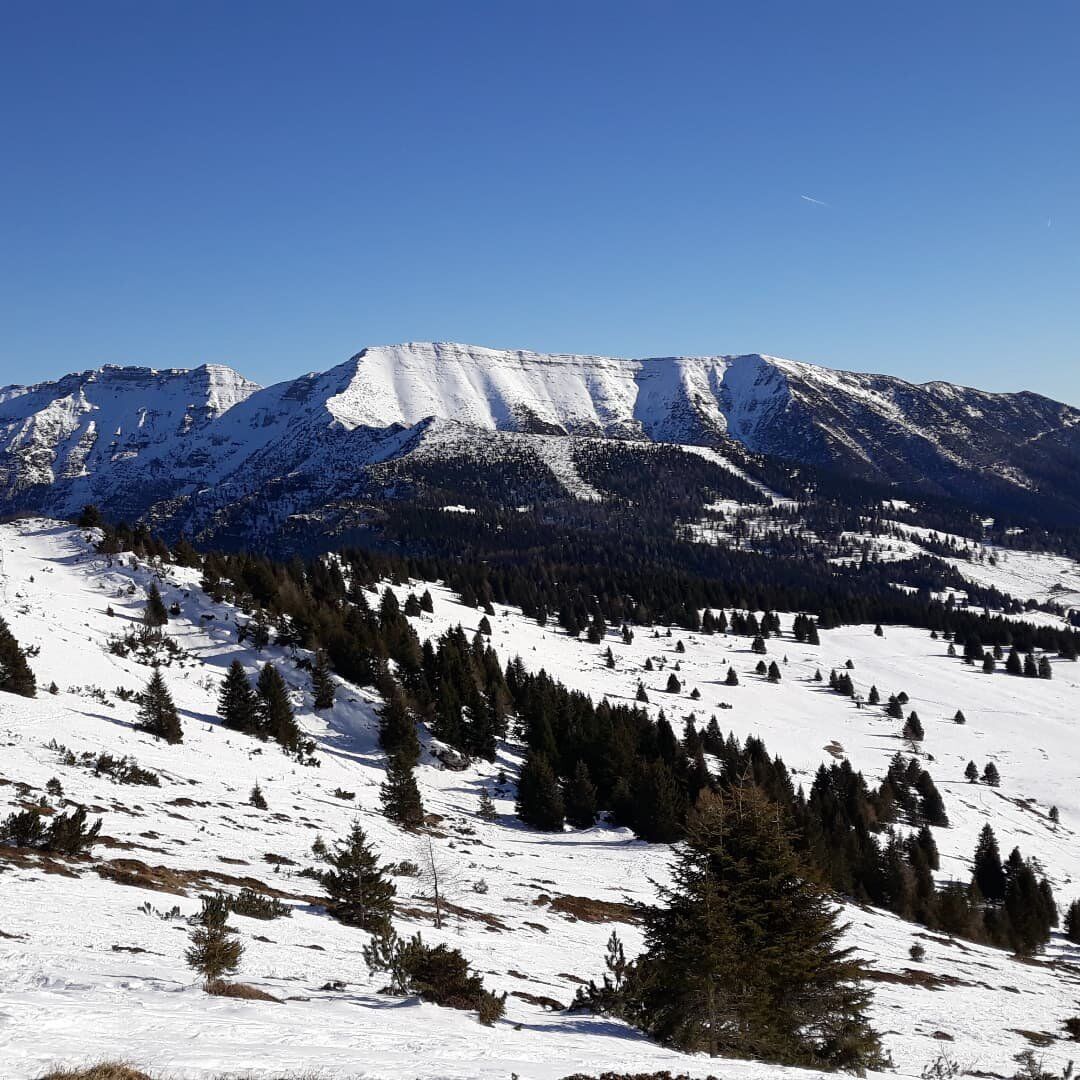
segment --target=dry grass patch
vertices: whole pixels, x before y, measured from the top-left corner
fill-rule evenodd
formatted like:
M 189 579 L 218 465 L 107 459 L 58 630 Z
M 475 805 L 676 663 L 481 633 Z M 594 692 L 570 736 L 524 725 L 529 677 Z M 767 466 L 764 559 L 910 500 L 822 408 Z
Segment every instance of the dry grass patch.
M 947 974 L 937 974 L 922 970 L 907 968 L 900 972 L 893 972 L 870 968 L 866 971 L 864 977 L 869 981 L 921 987 L 932 990 L 938 990 L 948 987 L 961 987 L 978 985 Z
M 580 896 L 564 895 L 550 901 L 550 909 L 570 918 L 592 923 L 619 922 L 635 924 L 641 920 L 632 905 L 620 902 L 598 900 Z
M 220 980 L 208 985 L 207 992 L 215 996 L 247 1000 L 283 1003 L 279 998 L 248 984 L 227 982 Z
M 103 1062 L 86 1067 L 56 1067 L 37 1079 L 39 1080 L 154 1080 L 150 1075 L 140 1070 L 121 1062 Z

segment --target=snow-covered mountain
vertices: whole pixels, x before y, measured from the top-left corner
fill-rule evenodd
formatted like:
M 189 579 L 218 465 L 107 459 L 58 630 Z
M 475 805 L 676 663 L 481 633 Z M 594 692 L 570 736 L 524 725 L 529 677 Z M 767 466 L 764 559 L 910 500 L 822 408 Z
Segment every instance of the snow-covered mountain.
M 196 531 L 209 529 L 223 515 L 274 518 L 317 511 L 328 503 L 354 499 L 369 490 L 369 467 L 415 448 L 432 427 L 523 436 L 598 437 L 712 446 L 734 439 L 749 449 L 937 494 L 950 494 L 1005 507 L 1022 506 L 1036 492 L 1042 505 L 1066 519 L 1080 518 L 1074 471 L 1080 462 L 1080 410 L 1031 393 L 992 394 L 940 382 L 917 385 L 892 377 L 842 372 L 762 355 L 628 359 L 575 355 L 552 355 L 440 343 L 415 343 L 365 349 L 340 366 L 261 389 L 227 367 L 207 366 L 187 371 L 108 367 L 29 387 L 0 389 L 0 510 L 68 513 L 95 501 L 115 515 L 153 514 L 158 521 Z M 495 459 L 520 447 L 520 442 L 486 439 Z M 450 456 L 469 440 L 442 438 L 440 444 Z

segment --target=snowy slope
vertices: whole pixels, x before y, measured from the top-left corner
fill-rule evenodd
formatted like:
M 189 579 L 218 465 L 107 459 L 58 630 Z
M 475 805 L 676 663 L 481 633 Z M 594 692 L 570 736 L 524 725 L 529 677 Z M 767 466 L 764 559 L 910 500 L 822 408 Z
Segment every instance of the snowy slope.
M 0 857 L 0 1076 L 28 1080 L 50 1063 L 121 1056 L 185 1080 L 241 1069 L 266 1079 L 292 1068 L 325 1077 L 553 1080 L 575 1070 L 660 1070 L 752 1080 L 811 1077 L 811 1073 L 669 1053 L 614 1022 L 546 1010 L 539 997 L 567 1004 L 579 978 L 597 975 L 613 924 L 633 953 L 641 942 L 633 925 L 573 919 L 550 902 L 564 896 L 616 902 L 652 897 L 651 880 L 664 880 L 668 853 L 609 826 L 551 836 L 523 829 L 512 815 L 512 786 L 495 791 L 499 820 L 487 824 L 476 815 L 478 793 L 520 760 L 515 744 L 501 746 L 498 760 L 450 773 L 426 756 L 417 773 L 426 808 L 444 818 L 432 837 L 439 856 L 453 871 L 459 916 L 436 932 L 422 884 L 399 876 L 399 930 L 461 947 L 495 989 L 510 991 L 506 1021 L 486 1030 L 467 1014 L 381 997 L 360 956 L 367 937 L 324 916 L 317 883 L 298 875 L 318 834 L 331 841 L 359 817 L 385 859 L 417 858 L 419 839 L 388 824 L 377 811 L 385 757 L 376 747 L 373 697 L 343 683 L 333 712 L 317 717 L 291 654 L 269 648 L 291 685 L 300 725 L 317 741 L 320 768 L 304 768 L 270 746 L 221 729 L 214 714 L 218 688 L 227 663 L 239 656 L 253 673 L 259 658 L 236 644 L 235 611 L 200 594 L 194 571 L 106 563 L 75 529 L 45 520 L 0 525 L 0 602 L 17 637 L 41 651 L 32 661 L 42 692 L 33 702 L 0 694 L 0 810 L 41 796 L 50 777 L 61 779 L 65 799 L 90 804 L 109 839 L 67 875 Z M 818 763 L 840 752 L 876 780 L 899 744 L 894 723 L 808 681 L 814 670 L 853 660 L 857 685 L 908 691 L 927 728 L 926 750 L 954 826 L 935 830 L 945 875 L 964 876 L 977 829 L 990 820 L 1006 851 L 1016 842 L 1043 862 L 1064 903 L 1080 892 L 1077 714 L 1080 666 L 1056 662 L 1052 682 L 981 676 L 919 630 L 851 628 L 823 633 L 820 647 L 800 646 L 788 636 L 768 643 L 785 676 L 777 687 L 755 678 L 745 639 L 683 634 L 685 690 L 699 686 L 702 700 L 662 693 L 664 673 L 645 675 L 653 703 L 677 722 L 691 709 L 704 719 L 713 711 L 740 736 L 757 732 L 807 781 Z M 874 1018 L 902 1076 L 917 1077 L 944 1045 L 956 1060 L 991 1074 L 1011 1075 L 1013 1054 L 1031 1045 L 1023 1031 L 1055 1033 L 1076 1008 L 1080 957 L 1057 941 L 1049 961 L 1017 962 L 1004 953 L 943 939 L 881 913 L 851 907 L 849 939 L 893 981 L 875 982 Z M 276 891 L 294 908 L 291 918 L 265 923 L 233 917 L 246 950 L 239 977 L 286 1001 L 282 1005 L 207 997 L 182 962 L 186 925 L 140 909 L 196 911 L 200 890 L 237 888 L 244 878 Z M 647 655 L 673 663 L 679 632 L 655 639 L 642 627 L 629 647 L 609 636 L 618 666 L 609 672 L 597 648 L 500 609 L 491 640 L 503 660 L 515 655 L 598 697 L 630 697 Z M 167 629 L 188 655 L 163 671 L 185 722 L 185 743 L 165 747 L 132 727 L 136 709 L 112 691 L 143 686 L 150 669 L 107 652 L 107 637 L 140 616 L 144 589 L 155 576 L 184 612 Z M 80 766 L 67 766 L 53 745 L 131 755 L 161 776 L 161 787 L 122 787 Z M 473 632 L 480 617 L 433 583 L 434 612 L 415 621 L 423 637 L 459 622 Z M 997 761 L 1004 781 L 996 792 L 961 781 L 967 758 Z M 265 813 L 247 805 L 247 792 L 258 780 L 270 805 Z M 1049 1069 L 1071 1056 L 1064 1042 L 1041 1051 Z M 740 687 L 719 685 L 730 662 L 740 671 Z M 907 956 L 916 941 L 928 951 L 919 965 Z M 947 720 L 959 705 L 969 717 L 964 727 Z M 1058 827 L 1045 817 L 1051 802 L 1062 810 Z

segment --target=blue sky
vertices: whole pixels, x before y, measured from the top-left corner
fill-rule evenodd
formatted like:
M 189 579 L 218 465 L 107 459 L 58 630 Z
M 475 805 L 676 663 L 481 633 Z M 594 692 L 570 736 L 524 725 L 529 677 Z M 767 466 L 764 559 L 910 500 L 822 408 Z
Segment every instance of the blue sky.
M 479 3 L 78 2 L 5 0 L 0 35 L 0 382 L 26 382 L 108 362 L 187 366 L 206 361 L 229 363 L 262 383 L 333 365 L 366 344 L 428 339 L 620 355 L 762 351 L 835 366 L 1005 389 L 1030 388 L 1080 405 L 1080 4 L 642 3 L 597 0 Z

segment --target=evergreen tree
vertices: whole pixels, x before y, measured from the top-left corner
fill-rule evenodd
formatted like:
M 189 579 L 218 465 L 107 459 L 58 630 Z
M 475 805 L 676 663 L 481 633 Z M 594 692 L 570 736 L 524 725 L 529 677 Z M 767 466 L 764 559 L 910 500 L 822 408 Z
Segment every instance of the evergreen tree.
M 1007 673 L 1013 675 L 1021 675 L 1023 671 L 1022 663 L 1018 652 L 1015 647 L 1011 648 L 1005 664 Z
M 880 702 L 880 695 L 876 685 L 872 685 L 868 695 L 868 703 L 872 706 L 877 706 Z
M 373 933 L 389 925 L 393 910 L 393 898 L 397 892 L 394 885 L 385 875 L 359 823 L 354 823 L 345 839 L 337 845 L 326 857 L 330 867 L 319 875 L 330 899 L 328 906 L 331 915 L 347 925 L 355 926 Z
M 152 630 L 167 624 L 169 616 L 156 583 L 152 582 L 147 593 L 147 599 L 144 611 L 144 624 Z
M 643 683 L 639 679 L 635 697 L 638 702 L 648 703 L 649 699 Z
M 953 719 L 955 724 L 962 725 L 966 723 L 966 718 L 963 712 L 958 709 Z
M 234 659 L 231 664 L 223 681 L 218 704 L 218 713 L 224 725 L 230 729 L 254 734 L 257 727 L 257 700 L 240 659 Z
M 1049 658 L 1044 655 L 1039 659 L 1037 667 L 1038 677 L 1045 679 L 1052 679 L 1052 667 Z
M 767 678 L 770 683 L 777 683 L 781 681 L 781 673 L 779 668 L 775 661 L 772 661 L 769 666 Z
M 211 992 L 225 975 L 231 974 L 238 968 L 243 949 L 242 944 L 232 936 L 236 932 L 226 924 L 229 910 L 227 897 L 221 893 L 202 897 L 202 908 L 196 919 L 196 924 L 191 934 L 191 944 L 185 954 L 186 962 L 203 977 L 205 988 Z
M 928 825 L 924 824 L 916 835 L 915 842 L 925 857 L 929 870 L 936 871 L 940 868 L 940 857 L 932 831 Z
M 313 710 L 322 711 L 333 708 L 335 696 L 335 687 L 330 668 L 325 652 L 321 649 L 316 652 L 315 659 L 312 669 L 311 684 L 313 699 Z
M 416 723 L 400 685 L 391 679 L 382 685 L 384 704 L 379 713 L 379 745 L 392 757 L 399 757 L 410 765 L 415 765 L 419 759 L 421 747 L 416 730 Z
M 535 828 L 547 831 L 562 831 L 564 824 L 565 808 L 557 779 L 546 756 L 532 751 L 521 768 L 518 782 L 516 810 L 520 819 Z
M 984 766 L 982 781 L 990 786 L 996 787 L 1000 785 L 1000 776 L 996 766 L 993 762 L 989 762 Z
M 739 685 L 738 675 L 733 667 L 729 665 L 725 679 L 725 685 L 730 686 L 735 686 Z
M 1053 906 L 1052 893 L 1048 901 L 1029 862 L 1021 861 L 1007 876 L 1003 908 L 1007 920 L 1009 944 L 1018 955 L 1029 956 L 1040 950 L 1048 940 L 1051 921 L 1051 912 L 1047 910 L 1047 903 Z
M 384 815 L 401 826 L 412 828 L 423 824 L 424 814 L 421 797 L 415 779 L 412 766 L 407 760 L 395 755 L 390 758 L 386 780 L 380 787 L 381 802 Z
M 924 731 L 920 719 L 914 709 L 910 714 L 905 724 L 903 731 L 903 737 L 913 741 L 921 741 L 924 737 Z
M 681 692 L 681 684 L 677 676 L 673 672 L 669 674 L 666 689 L 668 693 L 677 694 Z
M 608 646 L 604 654 L 605 666 L 609 669 L 615 669 L 615 659 L 610 646 Z
M 563 796 L 566 818 L 569 824 L 576 828 L 590 828 L 595 824 L 597 812 L 597 791 L 590 778 L 588 769 L 584 762 L 578 760 L 572 779 L 563 785 Z
M 1063 927 L 1066 937 L 1075 944 L 1080 944 L 1080 900 L 1073 900 L 1067 909 L 1064 918 Z
M 36 693 L 36 679 L 26 660 L 26 655 L 13 635 L 4 619 L 0 616 L 0 690 L 26 697 L 34 697 Z
M 986 674 L 994 674 L 996 667 L 996 663 L 992 653 L 986 653 L 983 658 L 983 672 Z
M 177 744 L 183 741 L 183 733 L 181 723 L 174 703 L 159 667 L 155 666 L 153 673 L 146 687 L 139 696 L 139 725 L 142 729 L 170 744 Z
M 965 769 L 964 776 L 971 783 L 978 783 L 979 777 L 978 769 L 974 761 L 969 761 Z
M 497 820 L 498 814 L 494 803 L 486 788 L 481 791 L 478 809 L 478 815 L 484 820 L 490 822 Z
M 973 868 L 973 879 L 983 897 L 992 903 L 1003 901 L 1005 894 L 1005 874 L 1002 866 L 998 844 L 994 833 L 990 825 L 986 824 L 981 831 L 974 855 Z
M 294 749 L 299 745 L 300 735 L 294 716 L 286 684 L 277 670 L 270 662 L 263 664 L 256 686 L 257 704 L 257 729 L 260 734 L 274 739 L 287 749 Z
M 82 509 L 76 523 L 79 527 L 88 529 L 99 528 L 105 523 L 98 505 L 92 504 L 86 504 Z
M 257 781 L 250 791 L 248 803 L 258 809 L 265 810 L 268 806 L 263 792 Z
M 833 905 L 800 864 L 783 829 L 777 807 L 752 785 L 717 794 L 705 793 L 690 820 L 685 841 L 675 858 L 672 887 L 661 889 L 662 906 L 644 909 L 645 950 L 632 977 L 633 1016 L 650 1035 L 683 1051 L 749 1057 L 793 1065 L 863 1069 L 884 1063 L 879 1041 L 865 1018 L 870 995 L 860 985 L 865 972 L 850 950 L 838 947 L 843 930 Z

